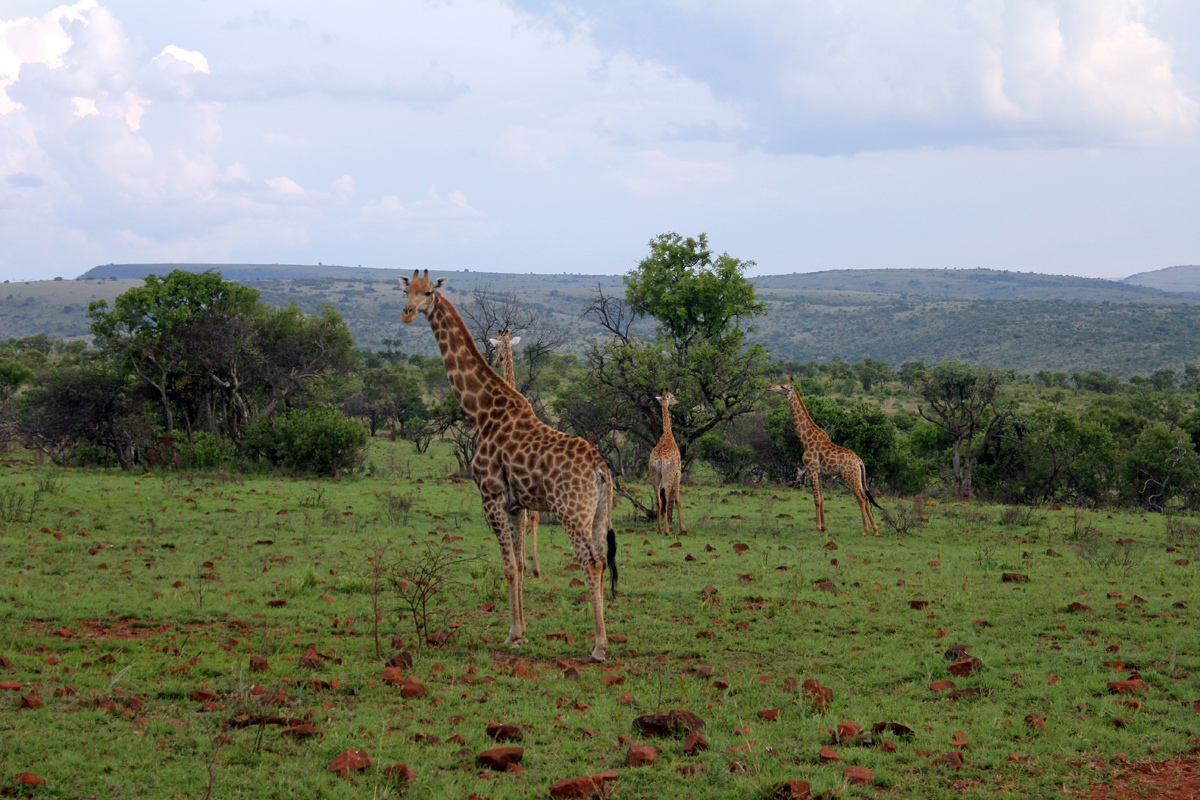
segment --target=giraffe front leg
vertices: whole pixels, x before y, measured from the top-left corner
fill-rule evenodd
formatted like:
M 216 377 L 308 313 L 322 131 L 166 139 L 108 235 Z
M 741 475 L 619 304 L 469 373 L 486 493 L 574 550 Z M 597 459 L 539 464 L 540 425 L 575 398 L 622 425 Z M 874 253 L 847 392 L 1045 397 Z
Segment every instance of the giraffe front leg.
M 816 515 L 818 532 L 823 533 L 826 531 L 824 512 L 824 502 L 821 487 L 819 471 L 813 470 L 811 476 L 812 485 Z
M 485 515 L 500 547 L 502 564 L 507 586 L 510 611 L 510 627 L 506 645 L 516 646 L 525 642 L 525 627 L 523 611 L 523 577 L 524 567 L 521 557 L 520 533 L 517 527 L 520 514 L 510 514 L 505 507 L 503 495 L 499 492 L 487 494 L 481 484 Z

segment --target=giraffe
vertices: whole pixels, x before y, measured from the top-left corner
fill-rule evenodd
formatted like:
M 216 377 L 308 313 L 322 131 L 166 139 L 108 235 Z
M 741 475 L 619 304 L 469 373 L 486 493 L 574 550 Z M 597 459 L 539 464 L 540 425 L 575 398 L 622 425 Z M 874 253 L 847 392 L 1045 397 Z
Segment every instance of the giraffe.
M 400 320 L 409 324 L 422 313 L 430 325 L 441 353 L 451 387 L 477 431 L 477 449 L 470 466 L 481 496 L 484 513 L 500 547 L 510 603 L 510 629 L 505 645 L 516 646 L 527 642 L 523 603 L 523 552 L 518 527 L 524 509 L 553 512 L 566 531 L 586 577 L 591 597 L 595 630 L 589 661 L 600 662 L 606 658 L 607 638 L 604 620 L 603 583 L 606 553 L 615 597 L 617 584 L 616 539 L 611 523 L 613 481 L 600 451 L 584 440 L 549 427 L 537 418 L 530 403 L 487 364 L 457 310 L 439 291 L 447 279 L 430 280 L 428 270 L 399 279 L 407 297 Z
M 655 491 L 658 529 L 660 533 L 670 533 L 671 505 L 674 501 L 677 513 L 680 536 L 685 532 L 680 497 L 681 455 L 672 432 L 669 407 L 677 403 L 677 399 L 670 390 L 664 389 L 661 395 L 654 398 L 661 403 L 663 419 L 663 433 L 650 454 L 649 465 L 649 477 Z
M 853 491 L 861 510 L 864 535 L 871 532 L 878 536 L 878 527 L 868 506 L 868 500 L 878 508 L 880 507 L 866 487 L 866 471 L 862 459 L 851 450 L 834 444 L 828 435 L 813 421 L 791 379 L 771 385 L 768 390 L 786 395 L 789 401 L 794 427 L 804 449 L 803 460 L 804 469 L 811 477 L 817 520 L 817 530 L 825 533 L 824 500 L 820 484 L 821 474 L 839 473 Z
M 498 338 L 488 340 L 496 348 L 502 359 L 505 380 L 512 388 L 517 388 L 513 358 L 513 347 L 520 342 L 520 337 L 511 337 L 509 330 L 502 330 L 497 333 Z M 531 573 L 533 577 L 540 577 L 540 567 L 538 553 L 538 542 L 537 535 L 539 520 L 539 512 L 534 510 L 528 512 L 528 529 L 524 518 L 520 521 L 518 529 L 522 540 L 522 550 L 525 551 L 525 545 L 527 530 L 532 541 L 532 560 Z

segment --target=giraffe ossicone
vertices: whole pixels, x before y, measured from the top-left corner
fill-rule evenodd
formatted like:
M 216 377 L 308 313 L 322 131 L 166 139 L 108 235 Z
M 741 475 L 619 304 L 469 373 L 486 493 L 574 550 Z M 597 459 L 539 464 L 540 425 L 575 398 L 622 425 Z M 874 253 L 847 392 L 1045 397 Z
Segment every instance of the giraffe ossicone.
M 862 460 L 854 451 L 834 444 L 829 436 L 813 421 L 791 379 L 768 386 L 768 391 L 784 394 L 788 398 L 794 427 L 804 449 L 802 460 L 803 470 L 797 471 L 797 482 L 802 481 L 804 472 L 808 474 L 812 484 L 818 531 L 825 532 L 824 499 L 821 487 L 821 474 L 840 474 L 854 493 L 861 510 L 864 535 L 871 532 L 878 536 L 878 526 L 868 506 L 868 501 L 882 510 L 867 488 L 865 466 Z
M 445 283 L 444 277 L 431 282 L 427 271 L 399 279 L 407 297 L 401 320 L 409 324 L 423 313 L 434 333 L 452 389 L 477 432 L 477 450 L 470 467 L 480 493 L 484 514 L 500 547 L 509 596 L 510 626 L 506 644 L 515 646 L 527 641 L 523 604 L 523 543 L 517 526 L 525 510 L 552 511 L 565 530 L 586 577 L 592 603 L 595 633 L 589 660 L 602 661 L 606 658 L 607 636 L 604 620 L 603 579 L 607 561 L 615 597 L 617 581 L 615 533 L 610 525 L 614 483 L 600 451 L 585 440 L 548 427 L 538 419 L 529 402 L 488 365 L 454 306 L 438 291 Z

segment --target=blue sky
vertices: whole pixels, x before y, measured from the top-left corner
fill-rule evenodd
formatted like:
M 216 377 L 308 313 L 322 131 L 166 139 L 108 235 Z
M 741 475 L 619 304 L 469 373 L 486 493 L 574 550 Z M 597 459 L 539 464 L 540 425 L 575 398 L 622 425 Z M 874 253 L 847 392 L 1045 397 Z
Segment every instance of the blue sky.
M 1190 0 L 750 0 L 312 2 L 88 0 L 66 3 L 0 1 L 0 278 L 73 277 L 105 262 L 333 263 L 379 267 L 613 274 L 635 266 L 656 233 L 708 234 L 715 248 L 755 262 L 759 273 L 874 267 L 992 268 L 1114 278 L 1200 260 L 1200 4 Z

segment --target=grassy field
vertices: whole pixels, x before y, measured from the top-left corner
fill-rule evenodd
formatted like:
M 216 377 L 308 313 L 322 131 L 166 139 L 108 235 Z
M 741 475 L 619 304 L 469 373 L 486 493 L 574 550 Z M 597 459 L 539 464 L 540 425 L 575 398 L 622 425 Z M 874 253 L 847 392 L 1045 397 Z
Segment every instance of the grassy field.
M 814 533 L 809 492 L 778 486 L 684 486 L 689 533 L 677 544 L 617 505 L 622 594 L 608 605 L 609 661 L 585 665 L 591 621 L 564 533 L 542 518 L 542 577 L 526 579 L 530 643 L 514 653 L 501 645 L 508 627 L 504 583 L 472 482 L 453 479 L 450 454 L 416 455 L 406 443 L 373 443 L 372 474 L 335 480 L 52 469 L 10 453 L 0 473 L 0 659 L 0 704 L 0 794 L 71 798 L 349 797 L 490 798 L 546 797 L 554 781 L 615 769 L 614 798 L 744 798 L 761 796 L 780 780 L 799 779 L 843 797 L 946 798 L 1046 797 L 1078 792 L 1105 776 L 1119 754 L 1132 761 L 1184 752 L 1196 745 L 1200 633 L 1196 629 L 1198 521 L 1124 512 L 1027 509 L 883 498 L 882 504 L 914 527 L 864 539 L 852 498 L 838 489 L 827 502 L 832 539 Z M 379 657 L 373 634 L 371 559 L 418 562 L 429 547 L 457 560 L 429 607 L 437 646 L 422 646 L 392 591 L 382 594 Z M 683 739 L 647 737 L 632 727 L 635 716 L 672 709 L 687 709 L 703 718 L 710 749 L 687 755 Z M 476 753 L 498 745 L 485 733 L 489 721 L 519 726 L 525 772 L 492 772 L 476 765 Z M 404 698 L 382 671 L 398 647 L 409 652 L 425 696 Z M 344 778 L 327 768 L 349 746 L 361 749 L 373 764 Z M 844 724 L 898 723 L 874 738 L 837 741 L 829 732 Z M 626 767 L 623 735 L 661 749 L 651 766 Z M 951 674 L 945 652 L 958 644 L 979 660 L 967 676 Z M 796 684 L 814 678 L 833 692 L 828 708 L 814 708 Z M 1108 687 L 1139 672 L 1144 690 L 1118 695 Z M 847 782 L 846 767 L 864 766 L 874 774 L 865 785 Z M 416 780 L 388 778 L 386 767 L 408 763 Z M 21 788 L 14 777 L 28 771 L 45 783 Z M 962 695 L 929 687 L 951 679 Z M 312 726 L 267 724 L 266 715 Z M 1002 582 L 1005 572 L 1027 575 L 1028 581 Z

